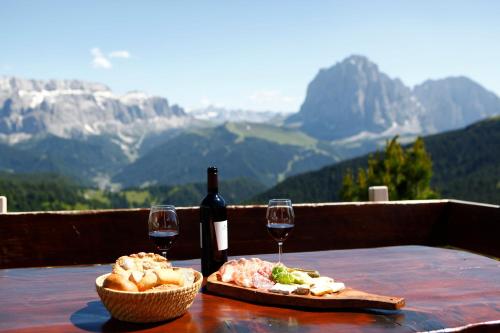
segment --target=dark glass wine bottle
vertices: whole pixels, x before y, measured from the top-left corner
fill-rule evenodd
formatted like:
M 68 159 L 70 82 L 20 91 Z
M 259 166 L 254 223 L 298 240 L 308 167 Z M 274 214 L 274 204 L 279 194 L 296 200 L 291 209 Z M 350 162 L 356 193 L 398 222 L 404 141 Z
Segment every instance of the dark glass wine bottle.
M 224 199 L 218 192 L 218 172 L 216 167 L 209 167 L 207 170 L 207 195 L 203 200 L 200 206 L 200 235 L 201 257 L 202 274 L 206 277 L 219 269 L 227 260 L 228 238 L 228 231 L 226 205 Z

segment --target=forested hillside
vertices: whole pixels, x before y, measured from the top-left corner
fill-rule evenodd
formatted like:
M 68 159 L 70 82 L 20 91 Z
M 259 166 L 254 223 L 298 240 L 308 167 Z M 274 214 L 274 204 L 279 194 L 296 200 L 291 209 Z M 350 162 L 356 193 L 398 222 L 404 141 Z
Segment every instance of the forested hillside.
M 453 198 L 500 204 L 500 116 L 468 126 L 462 130 L 426 137 L 425 142 L 433 160 L 433 167 L 434 175 L 431 184 L 440 191 L 441 197 L 446 198 Z
M 8 211 L 32 211 L 98 209 L 121 208 L 148 207 L 153 203 L 172 204 L 176 206 L 197 206 L 206 194 L 206 183 L 197 183 L 175 186 L 156 186 L 145 188 L 133 188 L 116 192 L 104 191 L 83 187 L 66 177 L 54 174 L 20 174 L 0 173 L 0 195 L 8 197 Z M 246 179 L 235 179 L 220 182 L 220 188 L 228 204 L 237 204 L 263 191 L 266 187 L 254 181 Z
M 473 124 L 463 129 L 425 137 L 424 141 L 433 163 L 433 174 L 431 186 L 437 190 L 440 197 L 500 204 L 500 117 L 495 117 L 490 119 Z M 342 183 L 342 178 L 347 169 L 356 170 L 360 167 L 366 167 L 369 154 L 362 157 L 346 161 L 314 171 L 291 177 L 267 191 L 253 198 L 252 202 L 265 203 L 269 198 L 278 197 L 289 197 L 295 202 L 322 202 L 339 201 L 339 193 Z
M 8 211 L 55 210 L 82 209 L 93 205 L 89 200 L 88 206 L 82 204 L 87 201 L 83 195 L 83 189 L 66 177 L 54 174 L 18 174 L 0 173 L 0 195 L 8 197 Z

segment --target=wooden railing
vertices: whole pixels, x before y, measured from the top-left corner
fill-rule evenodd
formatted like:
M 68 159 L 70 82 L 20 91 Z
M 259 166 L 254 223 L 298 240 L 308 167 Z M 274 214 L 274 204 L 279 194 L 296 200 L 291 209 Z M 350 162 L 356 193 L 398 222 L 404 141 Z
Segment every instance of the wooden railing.
M 331 203 L 294 205 L 296 216 L 296 228 L 284 245 L 285 252 L 309 251 L 413 244 L 436 246 L 454 246 L 500 258 L 500 210 L 499 206 L 449 200 L 431 200 L 427 201 L 398 201 L 378 203 Z M 0 268 L 100 263 L 113 262 L 118 256 L 141 251 L 152 251 L 153 247 L 147 236 L 147 222 L 149 209 L 126 209 L 120 210 L 37 212 L 0 214 Z M 276 252 L 276 244 L 267 233 L 265 226 L 265 206 L 228 206 L 230 256 Z M 180 235 L 169 254 L 170 259 L 198 258 L 200 254 L 199 243 L 199 213 L 197 207 L 177 208 L 181 225 Z

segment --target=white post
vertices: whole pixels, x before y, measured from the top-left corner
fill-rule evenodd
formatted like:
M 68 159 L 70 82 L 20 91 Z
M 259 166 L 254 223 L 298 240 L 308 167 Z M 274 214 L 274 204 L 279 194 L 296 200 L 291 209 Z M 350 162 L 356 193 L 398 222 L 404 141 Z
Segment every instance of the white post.
M 0 214 L 5 213 L 7 213 L 7 197 L 4 196 L 0 196 Z
M 388 187 L 386 186 L 371 186 L 373 187 L 369 187 L 369 201 L 377 202 L 382 201 L 389 201 L 388 191 Z

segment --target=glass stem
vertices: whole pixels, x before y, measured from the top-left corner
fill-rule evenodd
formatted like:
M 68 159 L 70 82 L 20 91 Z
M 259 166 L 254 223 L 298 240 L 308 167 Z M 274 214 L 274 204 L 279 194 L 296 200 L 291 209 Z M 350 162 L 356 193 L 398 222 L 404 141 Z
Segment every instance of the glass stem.
M 283 242 L 278 242 L 279 252 L 278 263 L 281 263 L 282 247 Z
M 167 258 L 167 251 L 165 250 L 161 250 L 161 255 L 166 258 Z

